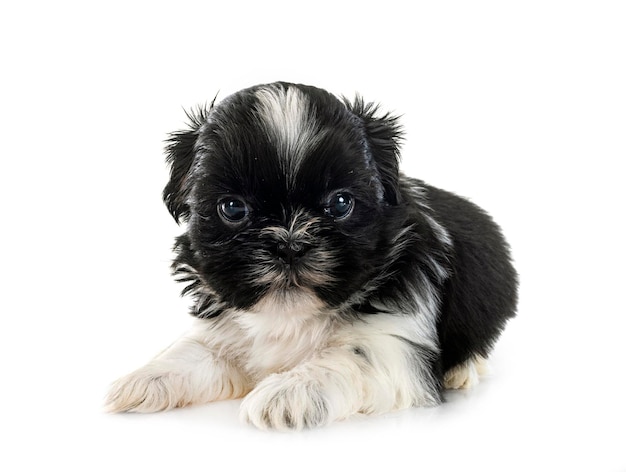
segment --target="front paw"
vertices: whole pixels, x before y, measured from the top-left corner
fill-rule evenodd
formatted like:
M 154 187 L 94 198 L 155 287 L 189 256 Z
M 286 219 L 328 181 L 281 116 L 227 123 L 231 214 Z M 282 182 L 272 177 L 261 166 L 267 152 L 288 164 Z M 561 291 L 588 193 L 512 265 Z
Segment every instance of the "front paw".
M 111 386 L 105 401 L 105 409 L 111 413 L 126 412 L 133 412 L 148 413 L 170 409 L 181 405 L 178 399 L 176 380 L 170 375 L 160 375 L 140 369 L 118 380 Z
M 295 373 L 287 373 L 271 375 L 259 384 L 243 401 L 241 407 L 241 418 L 262 429 L 298 429 L 320 426 L 329 423 L 331 416 L 329 409 L 329 403 L 320 384 L 312 379 L 303 378 Z

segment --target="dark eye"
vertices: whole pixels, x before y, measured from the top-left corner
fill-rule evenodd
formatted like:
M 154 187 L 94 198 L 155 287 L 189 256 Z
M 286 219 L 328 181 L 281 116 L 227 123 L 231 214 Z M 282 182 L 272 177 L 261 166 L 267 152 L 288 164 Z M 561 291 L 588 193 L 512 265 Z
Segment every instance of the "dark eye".
M 330 216 L 336 219 L 342 219 L 348 217 L 351 213 L 354 207 L 354 200 L 351 194 L 345 192 L 341 192 L 334 195 L 330 200 L 327 207 L 325 209 L 325 213 Z
M 230 223 L 238 223 L 244 220 L 247 216 L 249 212 L 248 208 L 245 202 L 239 198 L 235 197 L 228 197 L 219 201 L 218 206 L 218 212 L 222 219 Z

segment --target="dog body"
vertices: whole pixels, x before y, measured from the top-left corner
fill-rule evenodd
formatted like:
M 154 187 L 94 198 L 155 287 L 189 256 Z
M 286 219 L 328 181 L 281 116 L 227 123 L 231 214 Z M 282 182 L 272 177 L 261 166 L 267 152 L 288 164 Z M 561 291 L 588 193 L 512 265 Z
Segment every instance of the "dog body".
M 164 191 L 164 199 L 175 220 L 186 222 L 187 231 L 177 239 L 174 277 L 187 285 L 183 291 L 194 299 L 192 314 L 198 318 L 190 331 L 147 365 L 114 383 L 107 399 L 109 410 L 147 412 L 229 398 L 245 397 L 241 407 L 242 418 L 262 428 L 300 428 L 320 425 L 358 413 L 381 413 L 400 408 L 439 404 L 443 388 L 470 387 L 475 381 L 507 319 L 515 314 L 517 277 L 500 230 L 485 212 L 466 200 L 403 175 L 398 169 L 400 130 L 397 118 L 379 114 L 376 107 L 357 98 L 352 104 L 315 87 L 276 82 L 243 90 L 192 116 L 190 129 L 172 135 L 167 149 L 172 176 Z

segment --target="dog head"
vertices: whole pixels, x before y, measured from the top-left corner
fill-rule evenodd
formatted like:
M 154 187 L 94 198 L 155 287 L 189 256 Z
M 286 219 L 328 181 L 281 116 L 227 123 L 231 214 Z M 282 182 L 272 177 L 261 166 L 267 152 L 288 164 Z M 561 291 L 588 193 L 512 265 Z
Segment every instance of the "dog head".
M 190 115 L 190 129 L 172 134 L 167 149 L 172 176 L 164 191 L 164 201 L 176 221 L 187 222 L 184 264 L 197 293 L 201 292 L 215 306 L 250 309 L 268 300 L 286 300 L 306 294 L 329 308 L 358 302 L 359 295 L 382 268 L 404 215 L 399 188 L 398 149 L 400 130 L 396 117 L 377 114 L 377 107 L 358 98 L 352 102 L 341 100 L 319 88 L 285 83 L 274 83 L 250 88 L 231 95 L 218 104 Z

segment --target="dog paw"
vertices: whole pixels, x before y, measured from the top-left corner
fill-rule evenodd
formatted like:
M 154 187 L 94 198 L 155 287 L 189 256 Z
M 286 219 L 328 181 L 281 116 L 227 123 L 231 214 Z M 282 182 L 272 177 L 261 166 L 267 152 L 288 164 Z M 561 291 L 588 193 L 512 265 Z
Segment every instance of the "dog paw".
M 308 379 L 293 373 L 285 373 L 271 375 L 259 384 L 243 401 L 241 407 L 241 418 L 261 429 L 275 429 L 282 430 L 293 429 L 297 430 L 325 425 L 330 421 L 330 415 L 328 402 L 320 385 L 312 379 Z
M 449 389 L 468 389 L 473 387 L 479 383 L 479 379 L 487 370 L 487 360 L 480 356 L 476 356 L 452 368 L 444 376 L 444 388 Z
M 105 410 L 112 413 L 125 412 L 134 412 L 147 413 L 165 410 L 184 405 L 177 399 L 176 390 L 176 382 L 168 375 L 159 375 L 139 370 L 124 377 L 112 384 L 105 400 Z

